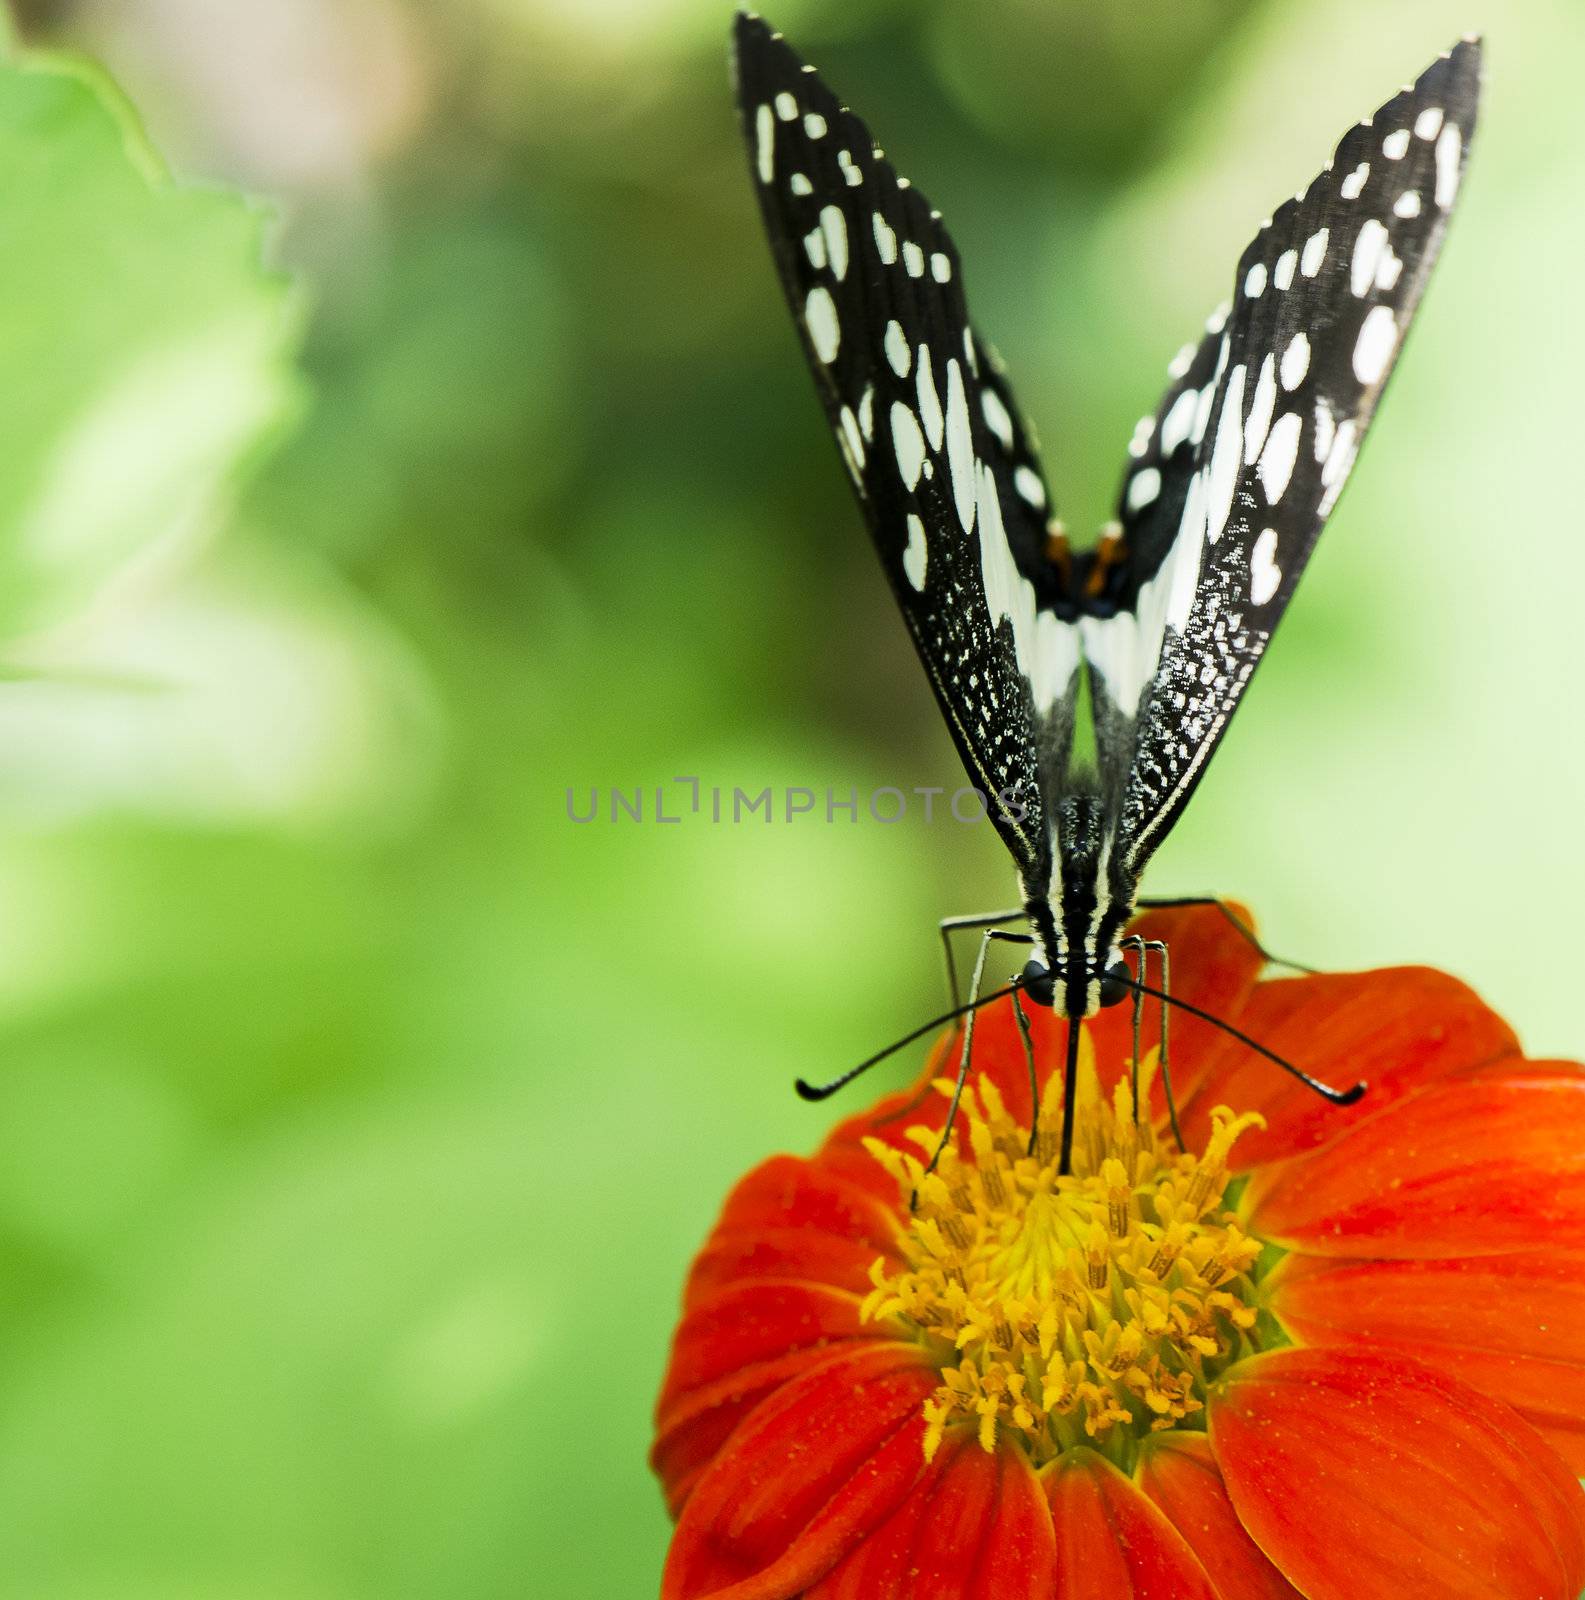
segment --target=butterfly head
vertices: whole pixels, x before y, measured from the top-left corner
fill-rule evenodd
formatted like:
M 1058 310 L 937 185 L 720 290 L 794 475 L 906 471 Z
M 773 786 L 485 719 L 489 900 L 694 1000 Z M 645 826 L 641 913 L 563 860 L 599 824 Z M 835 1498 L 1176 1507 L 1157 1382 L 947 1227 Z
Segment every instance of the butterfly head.
M 1068 1003 L 1070 994 L 1065 963 L 1059 959 L 1054 965 L 1049 965 L 1040 949 L 1027 961 L 1020 979 L 1021 992 L 1033 1002 L 1048 1008 L 1055 1007 L 1060 999 L 1064 1002 L 1064 1013 L 1087 1016 L 1121 1002 L 1133 991 L 1134 976 L 1115 945 L 1103 960 L 1087 960 L 1082 965 L 1082 982 L 1072 986 L 1073 998 L 1082 997 L 1081 1008 Z

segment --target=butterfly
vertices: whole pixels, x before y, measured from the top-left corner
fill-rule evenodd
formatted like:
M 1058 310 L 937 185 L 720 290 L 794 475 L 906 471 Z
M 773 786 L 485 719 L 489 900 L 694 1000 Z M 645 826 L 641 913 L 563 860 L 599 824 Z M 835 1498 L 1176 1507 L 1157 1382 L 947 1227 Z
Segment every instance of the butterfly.
M 1466 37 L 1341 141 L 1325 171 L 1266 220 L 1238 260 L 1229 299 L 1170 363 L 1168 389 L 1131 439 L 1115 517 L 1090 550 L 1070 548 L 1006 370 L 969 317 L 961 258 L 936 209 L 887 160 L 863 124 L 763 18 L 743 12 L 734 23 L 735 86 L 753 181 L 776 266 L 843 463 L 958 753 L 1016 867 L 1030 955 L 1014 990 L 1070 1019 L 1063 1166 L 1067 1170 L 1078 1021 L 1138 990 L 1120 946 L 1147 862 L 1183 810 L 1217 747 L 1346 482 L 1441 245 L 1467 162 L 1480 88 L 1480 42 Z M 1094 764 L 1073 757 L 1081 691 L 1094 729 Z

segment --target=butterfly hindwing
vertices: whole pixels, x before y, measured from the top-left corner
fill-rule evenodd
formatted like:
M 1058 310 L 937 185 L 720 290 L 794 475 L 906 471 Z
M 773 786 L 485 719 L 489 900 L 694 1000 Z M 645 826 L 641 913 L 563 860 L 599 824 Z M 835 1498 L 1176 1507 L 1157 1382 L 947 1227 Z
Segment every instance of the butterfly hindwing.
M 763 20 L 742 14 L 735 28 L 737 92 L 754 182 L 779 273 L 824 407 L 890 581 L 962 758 L 1033 894 L 1043 892 L 1052 875 L 1046 800 L 1065 769 L 1080 662 L 1078 631 L 1047 604 L 1058 580 L 1045 555 L 1048 492 L 1009 387 L 970 327 L 958 254 L 936 211 L 878 152 L 867 129 Z
M 1113 746 L 1102 760 L 1128 772 L 1117 804 L 1117 857 L 1133 879 L 1190 796 L 1263 652 L 1346 480 L 1436 258 L 1458 189 L 1474 126 L 1479 89 L 1480 45 L 1466 39 L 1340 142 L 1330 166 L 1304 192 L 1281 205 L 1239 260 L 1230 312 L 1217 314 L 1161 404 L 1147 437 L 1143 425 L 1120 494 L 1127 552 L 1118 617 L 1085 622 L 1085 646 L 1096 684 L 1098 732 L 1112 729 Z

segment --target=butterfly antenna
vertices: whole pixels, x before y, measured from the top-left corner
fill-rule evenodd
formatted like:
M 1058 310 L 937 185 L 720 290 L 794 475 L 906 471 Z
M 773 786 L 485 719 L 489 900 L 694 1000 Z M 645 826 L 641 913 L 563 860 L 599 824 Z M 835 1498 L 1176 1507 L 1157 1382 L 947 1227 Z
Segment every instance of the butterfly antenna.
M 1009 995 L 1021 986 L 1019 982 L 1014 983 L 947 1012 L 928 1021 L 840 1076 L 822 1085 L 813 1085 L 801 1078 L 795 1080 L 795 1090 L 801 1098 L 810 1102 L 823 1101 L 896 1052 L 947 1022 L 956 1020 L 968 1013 Z
M 1226 1021 L 1184 999 L 1136 980 L 1130 980 L 1130 986 L 1142 993 L 1182 1010 L 1210 1024 L 1271 1062 L 1335 1106 L 1354 1105 L 1365 1093 L 1367 1084 L 1361 1079 L 1346 1089 L 1339 1089 L 1309 1074 Z

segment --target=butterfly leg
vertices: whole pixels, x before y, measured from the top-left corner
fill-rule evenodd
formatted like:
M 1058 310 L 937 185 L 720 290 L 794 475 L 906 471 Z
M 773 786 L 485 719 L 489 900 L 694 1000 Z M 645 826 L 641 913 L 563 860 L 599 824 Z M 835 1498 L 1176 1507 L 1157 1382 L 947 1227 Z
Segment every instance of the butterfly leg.
M 1156 956 L 1160 973 L 1159 989 L 1163 995 L 1170 995 L 1170 965 L 1166 942 L 1131 935 L 1120 942 L 1120 948 L 1134 953 L 1138 962 L 1138 975 L 1141 986 L 1149 983 L 1148 961 L 1152 953 Z M 1163 999 L 1159 1006 L 1160 1026 L 1158 1058 L 1171 1128 L 1180 1150 L 1184 1148 L 1170 1072 L 1168 1000 Z M 1130 1072 L 1135 1122 L 1139 1122 L 1140 1108 L 1138 1078 L 1145 994 L 1142 986 L 1134 990 L 1132 1013 L 1132 1056 Z
M 1135 1127 L 1139 1126 L 1140 1108 L 1138 1085 L 1138 1064 L 1140 1056 L 1143 1010 L 1145 996 L 1142 988 L 1136 987 L 1133 992 L 1131 1011 L 1132 1048 L 1130 1068 L 1130 1077 Z M 1129 935 L 1120 941 L 1119 948 L 1133 953 L 1136 957 L 1139 983 L 1149 982 L 1146 971 L 1146 954 L 1147 942 L 1140 935 Z
M 1234 913 L 1226 901 L 1218 897 L 1196 897 L 1142 898 L 1135 903 L 1140 910 L 1151 910 L 1215 906 L 1262 959 L 1268 963 L 1301 973 L 1315 975 L 1318 969 L 1274 955 L 1262 944 L 1253 930 Z
M 1164 998 L 1160 1003 L 1159 1063 L 1170 1125 L 1179 1150 L 1187 1153 L 1180 1124 L 1171 1075 L 1169 1043 L 1169 1004 Z M 1162 941 L 1143 941 L 1146 951 L 1153 951 L 1157 954 L 1160 973 L 1160 990 L 1165 997 L 1171 993 L 1168 945 Z
M 1010 997 L 1015 1018 L 1020 1034 L 1026 1058 L 1031 1098 L 1030 1130 L 1026 1153 L 1032 1157 L 1036 1152 L 1039 1135 L 1039 1087 L 1033 1042 L 1029 1024 L 1018 989 L 1014 989 Z
M 940 1138 L 930 1159 L 924 1169 L 925 1174 L 933 1173 L 951 1137 L 971 1062 L 973 1038 L 978 1012 L 970 1008 L 965 1017 L 964 1036 L 956 1078 L 946 1120 Z M 978 999 L 989 950 L 993 940 L 1025 945 L 1032 942 L 1031 935 L 989 927 L 984 931 L 971 978 L 969 1003 L 972 1007 Z
M 997 927 L 1022 918 L 1026 913 L 1020 908 L 1011 911 L 962 915 L 942 919 L 938 925 L 944 954 L 951 1008 L 956 1010 L 961 1003 L 960 999 L 952 935 L 961 931 Z

